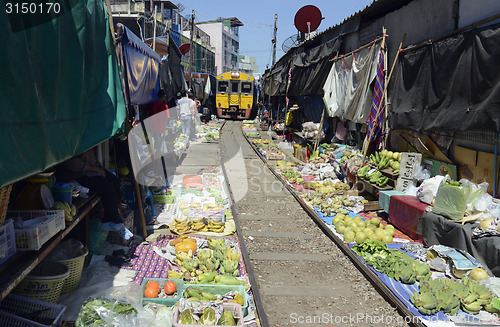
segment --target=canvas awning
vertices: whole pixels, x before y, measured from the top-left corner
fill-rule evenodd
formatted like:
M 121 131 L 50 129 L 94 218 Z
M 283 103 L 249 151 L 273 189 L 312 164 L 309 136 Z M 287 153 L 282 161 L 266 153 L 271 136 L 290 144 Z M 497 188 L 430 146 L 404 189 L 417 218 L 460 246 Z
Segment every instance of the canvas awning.
M 11 21 L 5 11 L 0 11 L 0 33 L 4 46 L 0 52 L 0 105 L 2 112 L 0 123 L 0 186 L 7 185 L 39 172 L 82 152 L 114 135 L 125 120 L 125 108 L 113 41 L 109 26 L 105 3 L 97 0 L 79 1 L 73 2 L 71 9 L 57 16 L 20 15 Z

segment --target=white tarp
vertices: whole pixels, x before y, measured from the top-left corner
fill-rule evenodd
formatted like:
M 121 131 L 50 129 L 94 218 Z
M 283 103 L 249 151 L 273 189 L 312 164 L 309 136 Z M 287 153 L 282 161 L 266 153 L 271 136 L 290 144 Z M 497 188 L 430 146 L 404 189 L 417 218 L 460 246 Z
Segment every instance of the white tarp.
M 372 90 L 372 83 L 376 77 L 379 54 L 381 46 L 381 42 L 377 42 L 370 47 L 363 49 L 353 55 L 347 56 L 333 64 L 327 79 L 323 88 L 324 92 L 324 99 L 327 106 L 327 113 L 329 117 L 338 117 L 344 120 L 349 120 L 358 123 L 366 123 L 369 115 L 373 97 Z

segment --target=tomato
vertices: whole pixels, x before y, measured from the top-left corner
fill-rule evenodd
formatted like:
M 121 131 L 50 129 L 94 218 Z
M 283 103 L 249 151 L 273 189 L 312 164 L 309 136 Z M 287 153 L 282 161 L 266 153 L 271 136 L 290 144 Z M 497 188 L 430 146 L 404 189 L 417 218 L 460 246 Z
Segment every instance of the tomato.
M 161 290 L 161 288 L 158 282 L 154 281 L 149 281 L 146 286 L 146 288 L 153 288 L 158 290 L 158 294 Z
M 165 284 L 164 288 L 165 292 L 167 295 L 171 295 L 175 293 L 177 290 L 176 284 L 172 281 L 167 281 Z
M 147 298 L 157 298 L 158 296 L 158 290 L 156 288 L 152 287 L 148 287 L 145 290 L 145 294 L 143 295 Z

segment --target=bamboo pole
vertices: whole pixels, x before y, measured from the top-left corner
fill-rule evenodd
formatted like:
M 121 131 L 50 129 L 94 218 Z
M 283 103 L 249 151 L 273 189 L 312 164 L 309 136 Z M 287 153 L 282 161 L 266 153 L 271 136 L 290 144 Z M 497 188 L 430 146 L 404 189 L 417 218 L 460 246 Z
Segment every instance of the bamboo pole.
M 393 63 L 391 70 L 387 79 L 387 82 L 384 87 L 382 94 L 382 98 L 384 98 L 388 87 L 388 84 L 390 80 L 398 58 L 399 54 L 401 51 L 404 40 L 406 36 L 406 33 L 405 33 L 400 44 Z M 370 144 L 370 139 L 367 139 L 363 153 L 363 157 L 362 164 L 363 165 L 365 161 L 367 152 Z M 378 117 L 380 114 L 380 109 L 383 102 L 380 102 L 377 108 L 377 113 L 373 121 L 377 121 Z M 369 134 L 370 136 L 373 131 L 373 126 L 372 129 L 368 131 L 368 136 Z
M 377 42 L 378 42 L 381 40 L 385 40 L 386 34 L 385 36 L 385 32 L 383 37 L 380 37 L 364 45 L 357 49 L 350 52 L 349 53 L 334 57 L 335 58 L 330 59 L 330 61 L 336 61 L 349 56 L 362 50 L 368 47 L 369 47 Z
M 387 148 L 387 141 L 389 133 L 388 115 L 389 109 L 387 92 L 386 91 L 384 98 L 385 112 L 384 110 L 385 126 L 385 131 L 383 139 L 383 149 Z M 382 50 L 384 53 L 384 85 L 387 85 L 388 81 L 387 74 L 387 51 L 385 47 L 386 39 L 386 29 L 384 26 L 383 31 L 383 37 Z

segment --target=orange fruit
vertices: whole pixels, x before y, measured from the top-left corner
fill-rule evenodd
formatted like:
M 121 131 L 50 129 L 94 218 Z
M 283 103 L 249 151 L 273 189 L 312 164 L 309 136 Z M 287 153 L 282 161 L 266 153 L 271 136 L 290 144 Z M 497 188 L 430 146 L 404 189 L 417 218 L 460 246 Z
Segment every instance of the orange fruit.
M 158 294 L 161 290 L 161 288 L 158 282 L 154 281 L 149 281 L 146 286 L 146 288 L 154 288 L 158 290 Z
M 164 288 L 165 292 L 167 295 L 171 295 L 175 293 L 177 289 L 176 284 L 172 281 L 167 281 L 165 284 Z
M 144 296 L 147 298 L 157 298 L 158 296 L 158 289 L 157 289 L 153 287 L 147 287 L 145 290 Z

